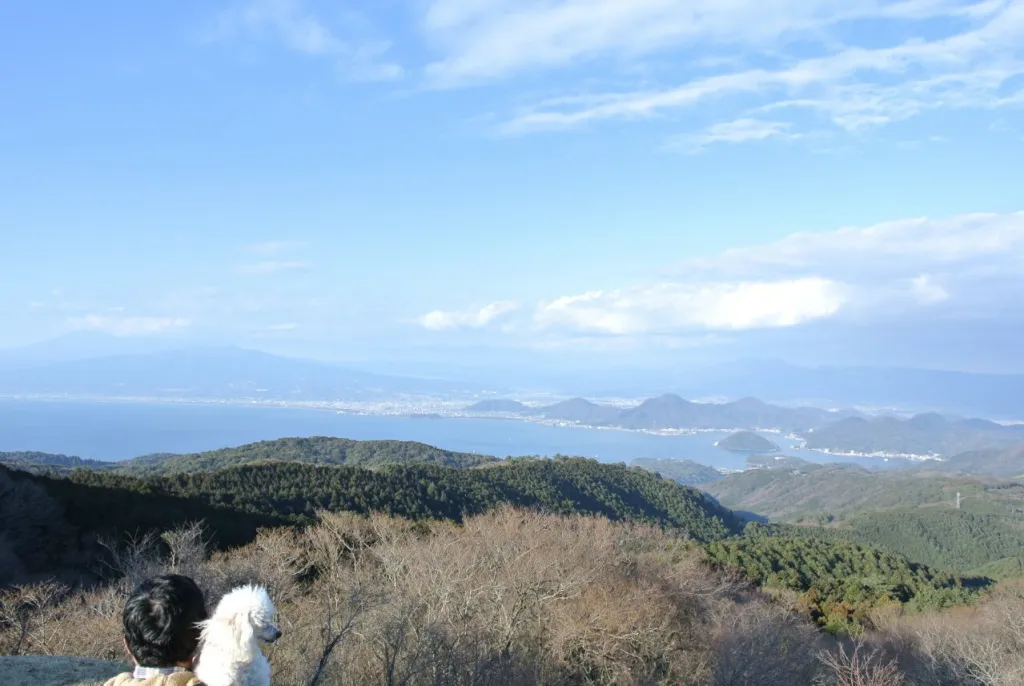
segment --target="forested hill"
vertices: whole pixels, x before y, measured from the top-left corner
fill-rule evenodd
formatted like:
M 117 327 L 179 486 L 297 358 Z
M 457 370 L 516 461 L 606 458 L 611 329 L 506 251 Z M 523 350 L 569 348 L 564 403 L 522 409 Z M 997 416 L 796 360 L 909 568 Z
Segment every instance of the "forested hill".
M 1016 481 L 1001 481 L 908 472 L 870 472 L 856 466 L 811 466 L 803 470 L 761 469 L 733 474 L 703 487 L 726 506 L 763 515 L 774 521 L 823 524 L 779 529 L 788 534 L 848 540 L 905 556 L 914 561 L 960 573 L 982 574 L 1000 577 L 1020 574 L 1024 561 L 1024 484 Z M 957 493 L 961 499 L 960 509 L 956 509 Z
M 388 465 L 377 470 L 292 463 L 274 463 L 238 466 L 220 470 L 171 475 L 139 482 L 152 490 L 248 512 L 296 518 L 311 516 L 319 509 L 365 512 L 378 511 L 409 518 L 437 518 L 460 521 L 463 516 L 480 513 L 502 503 L 565 514 L 596 514 L 615 520 L 638 521 L 685 531 L 697 541 L 716 540 L 740 530 L 741 522 L 728 510 L 719 506 L 700 491 L 678 485 L 642 470 L 577 458 L 554 459 L 516 459 L 489 469 L 463 470 L 428 464 Z M 107 475 L 83 472 L 74 477 L 87 483 L 103 483 Z
M 741 531 L 742 522 L 698 490 L 675 484 L 643 470 L 573 458 L 553 460 L 517 459 L 490 469 L 463 470 L 429 464 L 390 465 L 377 470 L 285 462 L 243 465 L 212 471 L 144 478 L 80 469 L 63 478 L 36 475 L 0 467 L 0 565 L 9 573 L 48 573 L 59 568 L 76 567 L 96 553 L 86 542 L 103 533 L 115 536 L 167 530 L 191 521 L 204 520 L 221 544 L 238 545 L 252 538 L 258 526 L 310 522 L 319 510 L 387 513 L 411 519 L 445 519 L 457 521 L 504 504 L 562 514 L 600 515 L 616 520 L 641 522 L 681 532 L 698 541 L 717 540 Z
M 1012 482 L 963 476 L 949 476 L 909 470 L 873 472 L 855 465 L 815 465 L 807 463 L 795 469 L 754 469 L 732 474 L 703 487 L 727 507 L 764 514 L 775 521 L 813 522 L 825 514 L 840 520 L 864 513 L 904 507 L 955 507 L 957 492 L 961 494 L 963 510 L 974 513 L 1010 516 L 1024 507 L 1024 487 Z
M 311 464 L 375 468 L 390 464 L 426 463 L 458 468 L 465 468 L 495 462 L 496 458 L 487 455 L 453 452 L 416 442 L 384 440 L 380 441 L 359 441 L 341 438 L 323 437 L 285 438 L 195 454 L 145 456 L 118 463 L 116 470 L 121 473 L 140 476 L 151 476 L 214 470 L 229 467 L 269 461 L 296 462 Z
M 102 469 L 110 467 L 111 463 L 98 460 L 84 459 L 79 457 L 60 454 L 52 454 L 34 451 L 22 451 L 18 452 L 0 452 L 0 464 L 12 466 L 16 468 L 32 470 L 44 468 L 65 469 L 81 468 Z

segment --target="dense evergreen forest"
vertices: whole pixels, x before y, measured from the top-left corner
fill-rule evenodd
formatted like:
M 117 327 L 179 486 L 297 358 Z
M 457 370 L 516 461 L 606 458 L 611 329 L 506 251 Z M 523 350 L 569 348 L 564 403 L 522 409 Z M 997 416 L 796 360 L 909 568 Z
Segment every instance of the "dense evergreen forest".
M 800 594 L 799 599 L 813 618 L 832 633 L 846 631 L 862 622 L 874 608 L 886 603 L 904 603 L 917 608 L 945 607 L 970 601 L 976 595 L 972 586 L 986 585 L 984 580 L 964 581 L 951 574 L 935 571 L 923 565 L 909 562 L 906 558 L 849 542 L 842 539 L 828 540 L 796 535 L 779 535 L 779 531 L 750 522 L 744 536 L 710 543 L 707 548 L 712 559 L 742 570 L 747 577 L 765 586 L 792 590 Z
M 461 453 L 444 450 L 418 442 L 384 440 L 376 441 L 359 441 L 341 438 L 323 437 L 285 438 L 195 454 L 145 456 L 119 463 L 115 471 L 139 476 L 187 473 L 203 470 L 212 470 L 270 460 L 327 465 L 338 465 L 373 468 L 391 464 L 426 463 L 461 468 L 471 467 L 496 461 L 494 457 L 472 453 Z
M 805 465 L 798 469 L 749 470 L 702 486 L 725 506 L 764 514 L 774 521 L 822 525 L 795 527 L 791 531 L 820 538 L 843 539 L 893 552 L 915 561 L 963 574 L 982 574 L 1000 577 L 1015 576 L 1024 555 L 1024 483 L 1013 480 L 992 480 L 918 472 L 877 473 L 849 465 Z M 960 493 L 960 509 L 955 508 Z

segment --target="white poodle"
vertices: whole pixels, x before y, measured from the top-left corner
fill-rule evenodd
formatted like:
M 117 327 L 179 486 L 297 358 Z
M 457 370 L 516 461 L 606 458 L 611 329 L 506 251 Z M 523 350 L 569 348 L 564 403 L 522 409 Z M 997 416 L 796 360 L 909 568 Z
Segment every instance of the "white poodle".
M 195 674 L 207 686 L 270 686 L 271 682 L 269 663 L 261 651 L 259 641 L 272 642 L 278 639 L 282 632 L 274 623 L 276 610 L 266 590 L 261 587 L 249 585 L 234 589 L 222 598 L 211 618 L 202 623 L 202 636 L 200 652 Z

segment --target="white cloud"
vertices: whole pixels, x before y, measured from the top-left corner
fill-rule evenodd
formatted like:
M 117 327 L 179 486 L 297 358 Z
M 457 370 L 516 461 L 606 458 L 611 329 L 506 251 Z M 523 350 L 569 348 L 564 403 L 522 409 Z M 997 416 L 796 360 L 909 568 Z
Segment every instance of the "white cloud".
M 285 331 L 291 331 L 300 327 L 297 323 L 289 322 L 288 323 L 284 323 L 267 326 L 266 329 L 268 331 L 278 332 Z
M 441 330 L 463 328 L 481 328 L 487 326 L 490 322 L 519 309 L 521 304 L 511 301 L 499 301 L 487 305 L 481 308 L 458 311 L 447 311 L 435 310 L 424 315 L 418 319 L 419 324 L 425 328 L 432 330 Z
M 565 297 L 541 304 L 535 315 L 535 322 L 542 328 L 561 327 L 586 332 L 614 334 L 662 333 L 688 329 L 729 330 L 787 327 L 835 314 L 847 301 L 844 285 L 822 278 L 805 278 L 790 281 L 688 284 L 666 283 L 613 292 L 592 291 L 582 295 Z
M 718 123 L 699 133 L 680 136 L 670 141 L 669 148 L 691 153 L 697 153 L 709 146 L 720 143 L 735 144 L 764 140 L 774 138 L 785 140 L 794 140 L 800 138 L 801 134 L 794 134 L 789 132 L 792 125 L 786 122 L 768 121 L 750 118 L 743 118 L 728 122 Z
M 216 41 L 242 37 L 272 40 L 291 50 L 308 56 L 330 59 L 344 75 L 355 80 L 393 80 L 401 77 L 404 71 L 399 64 L 386 58 L 391 44 L 367 35 L 368 31 L 365 22 L 356 20 L 354 15 L 349 15 L 349 32 L 356 35 L 341 37 L 338 32 L 308 8 L 304 0 L 251 0 L 244 4 L 220 14 L 204 33 L 207 40 Z
M 186 328 L 191 325 L 190 319 L 179 317 L 131 316 L 123 317 L 91 314 L 79 317 L 72 317 L 67 320 L 68 325 L 75 330 L 99 331 L 121 337 L 153 335 Z
M 236 269 L 237 273 L 244 275 L 264 275 L 290 271 L 307 269 L 310 266 L 308 262 L 290 260 L 268 260 L 249 264 L 241 265 Z

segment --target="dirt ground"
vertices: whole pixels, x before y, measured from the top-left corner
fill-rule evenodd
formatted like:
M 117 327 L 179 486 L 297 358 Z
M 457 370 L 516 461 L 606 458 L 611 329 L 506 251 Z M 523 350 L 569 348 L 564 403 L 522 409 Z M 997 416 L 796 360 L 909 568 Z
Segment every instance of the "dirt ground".
M 33 657 L 0 657 L 0 682 L 5 686 L 101 686 L 108 679 L 129 669 L 128 665 L 118 663 L 63 657 Z

